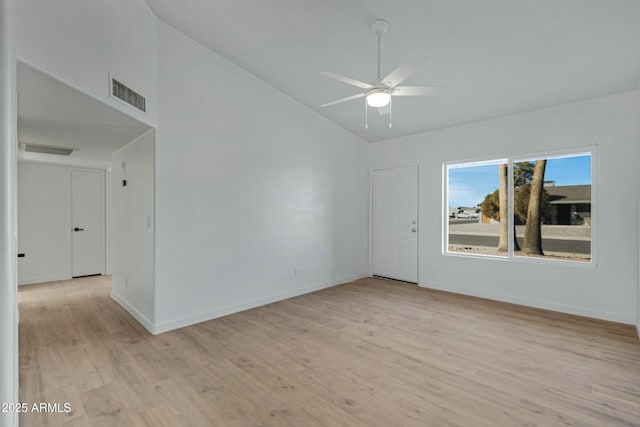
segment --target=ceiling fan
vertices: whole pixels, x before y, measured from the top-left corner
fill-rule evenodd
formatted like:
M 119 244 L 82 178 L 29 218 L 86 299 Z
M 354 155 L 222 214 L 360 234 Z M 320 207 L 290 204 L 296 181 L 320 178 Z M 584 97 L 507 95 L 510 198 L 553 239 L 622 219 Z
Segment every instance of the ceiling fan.
M 381 77 L 381 38 L 388 32 L 389 26 L 387 20 L 379 19 L 372 23 L 371 30 L 377 37 L 378 41 L 377 70 L 377 79 L 369 84 L 349 77 L 330 72 L 321 72 L 325 76 L 365 90 L 363 92 L 323 104 L 320 107 L 326 107 L 361 98 L 365 98 L 365 127 L 368 128 L 368 121 L 367 106 L 377 108 L 380 115 L 390 114 L 388 127 L 392 127 L 391 113 L 393 96 L 424 96 L 433 95 L 441 86 L 398 86 L 404 81 L 411 76 L 426 62 L 427 58 L 423 56 L 418 56 L 395 69 L 385 77 Z

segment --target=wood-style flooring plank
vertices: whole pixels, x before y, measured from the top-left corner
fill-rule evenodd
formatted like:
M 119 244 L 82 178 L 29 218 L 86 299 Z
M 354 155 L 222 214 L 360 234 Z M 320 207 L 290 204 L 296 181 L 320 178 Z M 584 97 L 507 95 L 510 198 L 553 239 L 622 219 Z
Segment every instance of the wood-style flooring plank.
M 153 337 L 110 297 L 109 277 L 93 277 L 20 287 L 20 397 L 22 402 L 71 403 L 71 413 L 25 413 L 19 418 L 25 426 L 356 426 L 640 426 L 640 342 L 632 326 L 597 320 L 421 288 L 408 284 L 374 278 L 364 279 L 162 334 Z

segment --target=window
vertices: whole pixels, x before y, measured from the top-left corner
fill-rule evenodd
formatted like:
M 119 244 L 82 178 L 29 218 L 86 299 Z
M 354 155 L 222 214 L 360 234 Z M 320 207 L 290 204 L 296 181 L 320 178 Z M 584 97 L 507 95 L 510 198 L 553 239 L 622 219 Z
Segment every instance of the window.
M 591 153 L 574 155 L 553 157 L 541 157 L 513 162 L 513 211 L 517 246 L 514 245 L 514 256 L 538 257 L 587 262 L 591 260 L 591 242 L 592 238 L 591 227 Z
M 500 227 L 499 197 L 500 171 L 504 173 L 504 186 L 507 178 L 506 172 L 507 164 L 506 159 L 493 161 L 448 165 L 447 170 L 447 217 L 447 251 L 452 252 L 486 255 L 507 256 L 507 245 L 499 251 Z M 491 211 L 490 215 L 483 211 L 483 200 L 491 199 Z
M 584 262 L 592 262 L 592 152 L 511 159 L 469 163 L 445 164 L 445 187 L 446 193 L 445 252 L 502 257 Z

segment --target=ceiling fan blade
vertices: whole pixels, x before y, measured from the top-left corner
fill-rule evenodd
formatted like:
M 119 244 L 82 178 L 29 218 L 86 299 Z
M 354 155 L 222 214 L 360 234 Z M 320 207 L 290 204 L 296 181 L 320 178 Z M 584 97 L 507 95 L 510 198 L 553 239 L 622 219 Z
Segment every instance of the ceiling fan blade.
M 396 86 L 392 91 L 392 96 L 425 96 L 434 95 L 442 89 L 445 87 L 433 86 Z
M 320 105 L 320 107 L 325 107 L 330 106 L 341 103 L 356 99 L 365 97 L 366 93 L 360 93 L 355 95 L 354 95 L 340 99 Z
M 330 72 L 321 72 L 321 74 L 327 77 L 340 81 L 344 83 L 364 89 L 370 89 L 374 87 L 367 83 L 334 73 Z
M 388 115 L 390 112 L 390 104 L 388 104 L 382 107 L 378 107 L 377 110 L 380 116 Z
M 385 85 L 391 88 L 393 88 L 401 83 L 415 73 L 428 59 L 427 57 L 423 56 L 416 56 L 406 63 L 398 67 L 380 81 Z

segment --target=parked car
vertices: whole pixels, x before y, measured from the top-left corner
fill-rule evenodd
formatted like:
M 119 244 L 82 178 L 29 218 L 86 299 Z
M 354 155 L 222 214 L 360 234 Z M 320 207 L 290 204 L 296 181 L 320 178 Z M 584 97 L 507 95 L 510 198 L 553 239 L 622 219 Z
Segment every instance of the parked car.
M 457 218 L 468 218 L 472 219 L 479 218 L 479 213 L 475 212 L 463 211 L 462 212 L 458 212 L 455 216 Z

